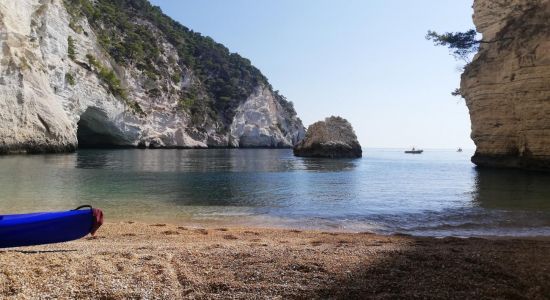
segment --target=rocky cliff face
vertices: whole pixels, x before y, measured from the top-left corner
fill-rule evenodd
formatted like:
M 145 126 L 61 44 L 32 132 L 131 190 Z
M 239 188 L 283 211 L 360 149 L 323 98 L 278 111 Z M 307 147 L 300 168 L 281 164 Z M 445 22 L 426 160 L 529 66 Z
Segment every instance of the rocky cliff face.
M 174 22 L 144 0 L 127 1 L 49 0 L 0 0 L 0 144 L 0 152 L 47 152 L 70 151 L 82 146 L 188 147 L 291 147 L 304 136 L 304 129 L 291 104 L 271 88 L 264 76 L 245 59 L 228 51 L 225 47 Z
M 475 0 L 474 5 L 474 20 L 478 31 L 483 34 L 483 40 L 490 43 L 482 43 L 480 50 L 471 64 L 467 66 L 462 78 L 461 92 L 469 109 L 472 123 L 472 137 L 478 149 L 471 161 L 481 166 L 495 166 L 537 169 L 550 169 L 550 22 L 550 0 Z

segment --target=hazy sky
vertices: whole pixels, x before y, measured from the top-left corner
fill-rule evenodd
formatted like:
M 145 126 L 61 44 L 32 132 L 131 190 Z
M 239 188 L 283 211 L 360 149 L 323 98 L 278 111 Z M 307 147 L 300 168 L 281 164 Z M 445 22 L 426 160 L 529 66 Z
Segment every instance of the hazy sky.
M 161 7 L 164 12 L 188 27 L 211 37 L 247 58 L 265 74 L 274 87 L 294 103 L 297 111 L 306 126 L 331 115 L 340 115 L 352 123 L 363 147 L 407 147 L 414 146 L 428 148 L 471 148 L 469 115 L 463 99 L 449 95 L 459 84 L 461 63 L 455 60 L 446 49 L 434 46 L 423 38 L 428 30 L 445 31 L 467 30 L 473 27 L 471 1 L 442 0 L 238 0 L 152 0 L 153 4 Z

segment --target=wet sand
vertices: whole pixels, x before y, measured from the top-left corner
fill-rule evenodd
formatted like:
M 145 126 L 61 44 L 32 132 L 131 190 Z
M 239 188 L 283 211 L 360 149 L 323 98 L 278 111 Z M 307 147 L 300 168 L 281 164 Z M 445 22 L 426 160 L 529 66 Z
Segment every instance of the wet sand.
M 350 299 L 550 299 L 550 239 L 494 239 L 422 238 L 406 236 L 381 236 L 368 233 L 344 233 L 274 229 L 242 228 L 195 228 L 164 224 L 126 223 L 106 223 L 95 237 L 61 244 L 0 250 L 0 298 L 14 299 L 63 298 L 125 299 L 176 299 L 187 298 L 210 299 L 242 298 L 299 299 L 321 298 Z

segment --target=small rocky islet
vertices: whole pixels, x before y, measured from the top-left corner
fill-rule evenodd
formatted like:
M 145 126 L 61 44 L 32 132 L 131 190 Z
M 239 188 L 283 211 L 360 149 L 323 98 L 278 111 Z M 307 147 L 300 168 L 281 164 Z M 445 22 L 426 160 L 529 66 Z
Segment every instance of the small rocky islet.
M 304 157 L 333 158 L 358 158 L 362 157 L 362 149 L 357 139 L 357 137 L 351 125 L 346 119 L 336 116 L 332 116 L 323 121 L 319 121 L 309 126 L 307 130 L 305 138 L 296 145 L 293 150 L 295 156 Z
M 246 58 L 172 20 L 146 0 L 119 1 L 103 0 L 0 0 L 0 43 L 3 47 L 0 62 L 0 153 L 67 152 L 84 145 L 95 145 L 155 148 L 262 147 L 294 147 L 294 155 L 308 157 L 353 158 L 362 157 L 362 150 L 350 123 L 339 117 L 331 117 L 311 125 L 306 132 L 293 107 Z M 0 257 L 0 298 L 107 298 L 112 299 L 145 298 L 173 299 L 186 298 L 317 298 L 379 298 L 504 299 L 508 298 L 547 299 L 549 294 L 550 242 L 547 238 L 482 239 L 428 238 L 405 236 L 382 236 L 369 233 L 346 233 L 250 228 L 210 229 L 161 224 L 128 223 L 108 223 L 96 237 L 71 242 L 4 251 Z M 465 67 L 459 92 L 466 100 L 472 123 L 472 136 L 477 148 L 473 161 L 476 165 L 550 170 L 550 85 L 550 32 L 547 28 L 550 14 L 550 0 L 474 0 L 474 24 L 485 41 L 471 63 Z
M 22 0 L 18 1 L 0 1 L 0 37 L 3 47 L 0 78 L 0 153 L 70 152 L 84 146 L 98 146 L 168 148 L 248 147 L 296 147 L 296 155 L 306 155 L 304 138 L 305 130 L 291 102 L 275 90 L 264 75 L 247 59 L 229 51 L 225 46 L 186 27 L 170 18 L 146 0 L 122 1 L 59 0 L 55 1 Z M 549 170 L 550 153 L 548 127 L 548 88 L 545 83 L 549 77 L 547 20 L 550 0 L 474 0 L 473 4 L 475 29 L 490 43 L 481 43 L 477 54 L 464 70 L 459 94 L 465 98 L 472 124 L 472 136 L 477 148 L 471 161 L 480 166 Z M 331 146 L 325 141 L 325 153 L 330 146 L 335 151 L 341 146 L 344 154 L 324 155 L 328 157 L 359 156 L 358 148 L 335 144 Z

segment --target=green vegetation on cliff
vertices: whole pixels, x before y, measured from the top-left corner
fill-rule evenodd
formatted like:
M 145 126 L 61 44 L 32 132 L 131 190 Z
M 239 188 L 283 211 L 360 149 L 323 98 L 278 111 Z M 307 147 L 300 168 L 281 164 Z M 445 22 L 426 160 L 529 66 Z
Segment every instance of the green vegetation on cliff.
M 136 113 L 142 115 L 146 115 L 142 109 L 137 102 L 129 100 L 128 97 L 127 91 L 123 88 L 120 80 L 117 76 L 114 71 L 104 66 L 91 54 L 87 54 L 86 57 L 88 59 L 88 63 L 96 70 L 97 75 L 108 87 L 110 92 L 115 96 L 121 99 Z
M 477 39 L 477 32 L 475 29 L 471 29 L 465 32 L 447 32 L 442 34 L 429 30 L 425 38 L 428 40 L 433 41 L 434 45 L 448 47 L 455 59 L 463 60 L 467 66 L 470 62 L 470 59 L 473 54 L 479 51 L 480 44 L 484 42 Z M 459 88 L 457 88 L 450 94 L 454 96 L 463 96 Z
M 76 56 L 76 52 L 73 38 L 70 35 L 67 40 L 68 48 L 68 56 L 71 60 L 75 60 Z
M 191 30 L 163 14 L 160 8 L 152 5 L 146 0 L 65 0 L 66 7 L 74 20 L 85 16 L 93 28 L 103 48 L 120 66 L 134 66 L 150 79 L 156 81 L 165 79 L 178 84 L 183 77 L 179 70 L 190 69 L 201 83 L 182 90 L 180 94 L 180 108 L 189 111 L 197 122 L 204 121 L 205 115 L 220 121 L 227 126 L 234 116 L 235 110 L 254 90 L 260 84 L 271 87 L 266 79 L 258 69 L 253 66 L 249 60 L 229 51 L 226 47 L 205 36 Z M 169 42 L 177 52 L 179 59 L 166 53 L 162 44 L 163 39 Z M 292 108 L 292 104 L 287 102 L 282 96 L 275 94 L 279 101 L 285 108 Z M 174 71 L 171 65 L 179 65 L 178 70 Z M 161 59 L 162 55 L 168 57 L 168 62 Z
M 72 86 L 74 86 L 76 83 L 74 77 L 71 73 L 66 73 L 65 75 L 65 79 L 68 84 Z
M 465 32 L 447 32 L 443 34 L 440 34 L 434 31 L 428 31 L 425 39 L 433 41 L 436 46 L 443 46 L 447 47 L 451 50 L 454 57 L 468 62 L 468 57 L 479 50 L 479 46 L 482 41 L 476 39 L 477 33 L 475 29 L 472 29 Z

